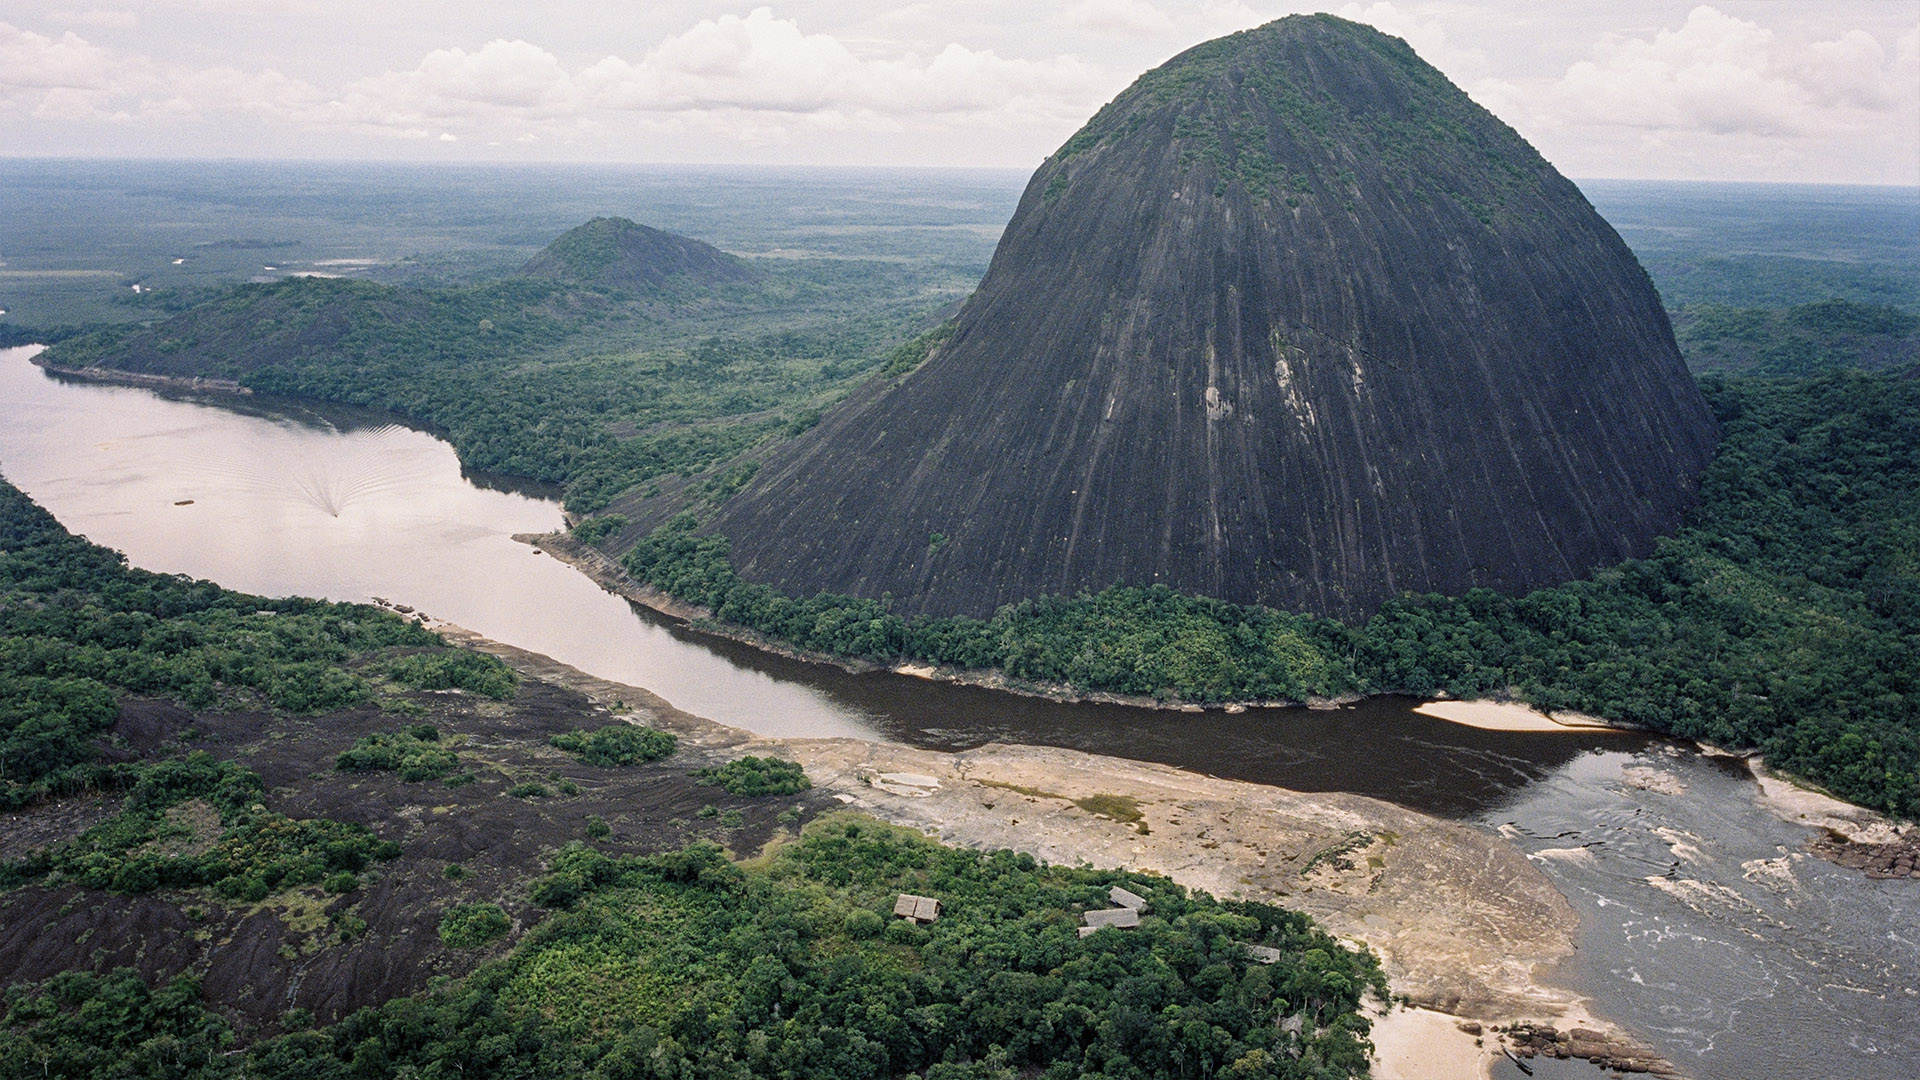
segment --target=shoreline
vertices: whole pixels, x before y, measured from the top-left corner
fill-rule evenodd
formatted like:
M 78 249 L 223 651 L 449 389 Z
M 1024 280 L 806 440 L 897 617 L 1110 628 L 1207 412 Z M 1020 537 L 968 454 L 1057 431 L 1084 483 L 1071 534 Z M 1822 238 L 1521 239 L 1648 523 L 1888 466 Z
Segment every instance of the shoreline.
M 29 362 L 51 374 L 84 381 L 158 389 L 165 389 L 221 395 L 252 396 L 254 391 L 233 380 L 198 377 L 183 377 L 131 372 L 101 367 L 73 368 L 55 364 L 44 360 L 44 350 L 30 357 Z
M 513 534 L 512 538 L 573 567 L 607 591 L 666 616 L 684 621 L 694 631 L 752 646 L 764 652 L 799 661 L 830 666 L 855 675 L 880 671 L 926 680 L 981 688 L 1065 704 L 1110 704 L 1169 712 L 1195 713 L 1213 711 L 1237 714 L 1253 709 L 1288 709 L 1331 710 L 1363 700 L 1367 695 L 1352 694 L 1329 698 L 1239 701 L 1211 704 L 1166 701 L 1141 695 L 1127 695 L 1104 692 L 1082 693 L 1064 684 L 1034 684 L 1012 679 L 996 669 L 985 672 L 951 668 L 924 662 L 904 662 L 892 665 L 859 661 L 793 648 L 747 629 L 713 621 L 711 611 L 676 600 L 654 587 L 636 579 L 607 554 L 562 532 Z M 1559 723 L 1538 730 L 1636 730 L 1592 718 L 1583 718 L 1597 726 L 1591 729 Z M 1524 710 L 1531 707 L 1517 703 L 1511 707 Z
M 1067 749 L 995 743 L 957 753 L 858 739 L 763 738 L 684 711 L 644 688 L 607 680 L 450 624 L 432 623 L 450 642 L 495 654 L 528 677 L 567 687 L 680 736 L 691 748 L 711 754 L 773 754 L 801 762 L 820 790 L 850 807 L 963 848 L 1011 848 L 1054 863 L 1112 866 L 1161 875 L 1190 888 L 1281 905 L 1308 914 L 1335 936 L 1370 947 L 1379 955 L 1397 1003 L 1378 1015 L 1375 1075 L 1383 1080 L 1484 1079 L 1505 1046 L 1520 1050 L 1528 1031 L 1599 1032 L 1617 1055 L 1655 1063 L 1656 1075 L 1673 1070 L 1620 1027 L 1594 1019 L 1584 998 L 1536 976 L 1573 951 L 1579 916 L 1542 871 L 1498 835 L 1354 794 L 1304 793 Z

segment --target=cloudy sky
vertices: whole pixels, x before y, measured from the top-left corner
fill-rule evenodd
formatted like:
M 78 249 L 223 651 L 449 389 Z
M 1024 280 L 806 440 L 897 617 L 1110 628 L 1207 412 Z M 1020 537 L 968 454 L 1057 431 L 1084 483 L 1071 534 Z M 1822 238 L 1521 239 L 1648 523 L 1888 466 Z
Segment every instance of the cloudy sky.
M 1321 4 L 1257 0 L 749 0 L 7 0 L 0 8 L 0 155 L 146 156 L 998 166 L 1031 168 L 1139 73 L 1196 42 L 1298 11 L 1331 10 L 1399 35 L 1573 176 L 1920 184 L 1920 0 L 1323 0 Z

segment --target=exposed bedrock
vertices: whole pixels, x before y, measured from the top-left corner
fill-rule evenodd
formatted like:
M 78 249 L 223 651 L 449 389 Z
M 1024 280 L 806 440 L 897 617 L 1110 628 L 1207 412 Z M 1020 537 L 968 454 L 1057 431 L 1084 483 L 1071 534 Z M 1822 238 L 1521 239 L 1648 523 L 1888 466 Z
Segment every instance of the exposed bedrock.
M 1158 583 L 1219 598 L 1355 618 L 1402 591 L 1527 590 L 1648 552 L 1690 506 L 1718 429 L 1683 366 L 1657 292 L 1627 247 L 1575 188 L 1526 143 L 1393 37 L 1330 16 L 1295 17 L 1196 47 L 1142 77 L 1045 162 L 1031 180 L 980 287 L 927 362 L 901 379 L 872 385 L 773 456 L 710 525 L 732 539 L 740 573 L 794 592 L 892 593 L 899 612 L 987 614 L 999 604 L 1047 593 Z

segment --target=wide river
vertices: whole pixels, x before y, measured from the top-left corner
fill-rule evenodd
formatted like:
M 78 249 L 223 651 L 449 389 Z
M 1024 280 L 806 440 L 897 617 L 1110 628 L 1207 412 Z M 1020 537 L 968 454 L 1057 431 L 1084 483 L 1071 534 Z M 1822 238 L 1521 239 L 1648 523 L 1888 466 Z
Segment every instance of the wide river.
M 1632 735 L 1492 733 L 1418 716 L 1407 699 L 1376 699 L 1340 710 L 1272 709 L 1194 714 L 1107 705 L 1064 704 L 881 672 L 861 674 L 783 659 L 687 628 L 630 604 L 510 536 L 560 528 L 560 507 L 547 497 L 464 474 L 446 443 L 377 415 L 277 400 L 207 401 L 47 376 L 25 348 L 0 350 L 0 471 L 77 533 L 125 552 L 136 566 L 209 578 L 234 589 L 362 601 L 381 596 L 607 678 L 643 686 L 695 714 L 768 735 L 849 735 L 951 750 L 998 740 L 1064 746 L 1301 790 L 1357 792 L 1501 831 L 1552 877 L 1584 916 L 1580 951 L 1555 975 L 1699 1077 L 1838 1076 L 1908 1080 L 1920 1073 L 1920 881 L 1874 881 L 1797 853 L 1805 836 L 1761 808 L 1750 776 L 1674 743 Z M 1685 791 L 1675 795 L 1624 782 L 1629 768 L 1659 770 Z M 1591 1067 L 1544 1063 L 1539 1075 L 1596 1076 Z

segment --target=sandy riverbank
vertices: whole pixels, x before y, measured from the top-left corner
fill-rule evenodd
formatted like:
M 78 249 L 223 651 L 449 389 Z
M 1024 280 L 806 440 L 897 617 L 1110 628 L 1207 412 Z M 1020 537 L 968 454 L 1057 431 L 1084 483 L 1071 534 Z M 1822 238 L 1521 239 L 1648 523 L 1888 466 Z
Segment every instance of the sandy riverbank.
M 1380 1077 L 1485 1077 L 1499 1045 L 1491 1026 L 1520 1022 L 1597 1027 L 1576 995 L 1535 980 L 1534 973 L 1571 952 L 1578 918 L 1559 892 L 1519 851 L 1494 835 L 1371 799 L 1342 793 L 1312 794 L 1213 778 L 1168 767 L 1055 748 L 994 744 L 955 754 L 855 739 L 762 739 L 681 711 L 645 689 L 599 679 L 538 655 L 488 640 L 456 627 L 439 626 L 451 641 L 492 652 L 530 676 L 572 687 L 707 749 L 784 756 L 803 762 L 817 787 L 855 808 L 961 846 L 983 849 L 1012 848 L 1057 863 L 1128 867 L 1214 893 L 1279 903 L 1310 914 L 1331 932 L 1375 949 L 1395 991 L 1423 1009 L 1393 1011 L 1380 1025 Z M 1457 1025 L 1462 1020 L 1484 1026 L 1483 1046 Z
M 1627 731 L 1602 719 L 1573 712 L 1546 713 L 1523 703 L 1486 700 L 1435 700 L 1416 706 L 1415 712 L 1462 725 L 1489 730 L 1528 732 L 1564 732 Z

